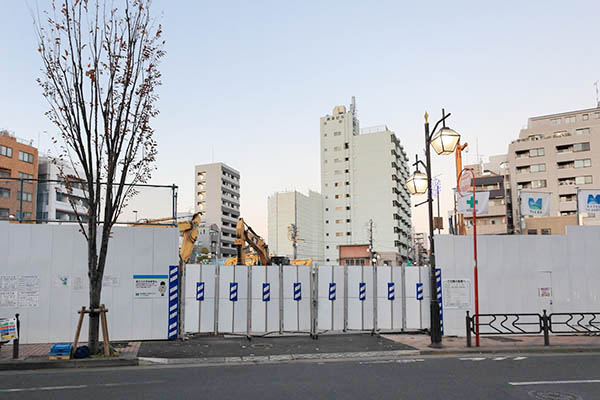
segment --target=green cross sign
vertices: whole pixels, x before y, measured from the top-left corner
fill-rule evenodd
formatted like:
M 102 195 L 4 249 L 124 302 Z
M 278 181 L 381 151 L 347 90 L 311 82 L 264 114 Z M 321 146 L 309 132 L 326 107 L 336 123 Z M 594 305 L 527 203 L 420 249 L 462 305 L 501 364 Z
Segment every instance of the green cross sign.
M 475 207 L 473 205 L 473 196 L 471 196 L 471 199 L 467 201 L 467 203 L 470 207 L 471 208 Z M 478 200 L 475 200 L 475 205 L 479 204 L 478 203 Z

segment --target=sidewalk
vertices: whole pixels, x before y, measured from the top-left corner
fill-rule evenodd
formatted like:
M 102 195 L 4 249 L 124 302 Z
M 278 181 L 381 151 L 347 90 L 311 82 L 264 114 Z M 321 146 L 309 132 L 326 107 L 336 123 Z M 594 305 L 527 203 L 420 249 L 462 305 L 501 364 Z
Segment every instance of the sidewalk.
M 600 352 L 600 335 L 568 335 L 563 336 L 557 335 L 550 336 L 550 346 L 544 346 L 544 339 L 542 335 L 518 335 L 480 336 L 480 347 L 475 347 L 475 336 L 472 337 L 472 347 L 467 347 L 465 337 L 443 337 L 441 348 L 430 348 L 430 337 L 426 335 L 382 334 L 384 338 L 413 347 L 418 350 L 424 355 L 433 354 L 490 353 L 511 352 L 515 353 L 532 352 Z

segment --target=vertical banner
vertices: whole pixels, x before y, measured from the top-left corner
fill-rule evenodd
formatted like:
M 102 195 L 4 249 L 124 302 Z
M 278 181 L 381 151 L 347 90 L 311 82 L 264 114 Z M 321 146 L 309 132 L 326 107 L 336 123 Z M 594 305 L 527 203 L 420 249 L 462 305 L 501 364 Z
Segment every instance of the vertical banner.
M 541 193 L 521 191 L 520 194 L 520 211 L 522 216 L 549 216 L 550 193 Z
M 442 286 L 441 269 L 436 267 L 435 271 L 436 283 L 436 287 L 437 299 L 439 304 L 440 316 L 440 323 L 441 333 L 443 336 L 444 332 L 443 317 Z
M 600 190 L 581 189 L 578 193 L 578 208 L 580 213 L 592 213 L 590 214 L 600 213 Z
M 336 283 L 334 282 L 330 282 L 329 285 L 329 292 L 328 299 L 332 301 L 336 300 Z
M 421 282 L 417 282 L 416 285 L 416 299 L 420 301 L 422 301 L 424 297 L 423 292 L 423 283 Z
M 488 213 L 489 197 L 490 191 L 481 191 L 475 193 L 475 200 L 472 193 L 467 193 L 463 197 L 457 194 L 456 196 L 457 206 L 457 212 L 462 214 L 471 215 L 473 214 L 473 208 L 475 205 L 476 215 Z
M 169 307 L 168 330 L 168 339 L 172 340 L 176 339 L 178 335 L 179 317 L 179 311 L 178 286 L 179 278 L 178 274 L 179 266 L 177 265 L 173 265 L 169 267 Z

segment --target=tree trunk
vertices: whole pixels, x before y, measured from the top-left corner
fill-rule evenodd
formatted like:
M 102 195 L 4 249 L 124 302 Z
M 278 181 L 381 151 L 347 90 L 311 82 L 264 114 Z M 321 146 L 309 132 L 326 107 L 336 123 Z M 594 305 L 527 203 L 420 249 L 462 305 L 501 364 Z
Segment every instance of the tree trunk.
M 99 346 L 99 313 L 90 312 L 89 317 L 88 346 L 90 350 L 90 354 L 97 354 Z M 98 309 L 100 306 L 101 293 L 102 279 L 90 280 L 90 290 L 89 295 L 90 308 L 91 310 Z

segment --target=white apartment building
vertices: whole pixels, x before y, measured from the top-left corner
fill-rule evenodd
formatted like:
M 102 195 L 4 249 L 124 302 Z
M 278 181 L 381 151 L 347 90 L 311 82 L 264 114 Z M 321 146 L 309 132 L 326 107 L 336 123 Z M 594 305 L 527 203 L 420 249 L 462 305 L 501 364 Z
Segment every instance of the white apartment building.
M 527 127 L 521 130 L 518 139 L 509 144 L 508 159 L 510 174 L 513 215 L 518 218 L 518 196 L 520 190 L 547 192 L 551 192 L 550 209 L 550 217 L 571 216 L 572 220 L 577 210 L 576 197 L 577 189 L 600 189 L 600 107 L 529 118 Z M 545 232 L 552 233 L 548 227 Z
M 323 254 L 323 209 L 322 196 L 318 193 L 310 190 L 307 195 L 296 191 L 278 192 L 268 197 L 268 243 L 270 252 L 280 256 L 285 256 L 292 259 L 294 254 L 291 226 L 296 225 L 297 249 L 297 258 L 302 259 L 312 258 L 314 262 L 322 263 L 324 259 Z
M 39 180 L 37 194 L 37 219 L 51 221 L 77 221 L 76 211 L 82 217 L 83 222 L 88 220 L 88 211 L 86 195 L 83 191 L 84 187 L 83 183 L 77 182 L 83 179 L 83 173 L 78 174 L 70 167 L 62 164 L 61 168 L 48 157 L 39 157 L 38 174 Z M 72 191 L 68 191 L 64 184 L 57 182 L 44 182 L 47 181 L 59 181 L 63 180 L 60 169 L 62 169 L 63 174 L 69 178 Z
M 408 177 L 407 156 L 395 134 L 384 125 L 360 130 L 353 98 L 349 111 L 344 105 L 335 107 L 332 114 L 320 117 L 321 181 L 321 192 L 323 197 L 324 241 L 324 255 L 326 263 L 337 263 L 339 258 L 338 246 L 348 244 L 369 244 L 369 219 L 374 221 L 373 237 L 374 249 L 381 258 L 379 262 L 397 265 L 408 259 L 411 219 L 410 196 L 404 182 Z
M 233 168 L 223 163 L 213 163 L 195 166 L 195 200 L 195 212 L 202 214 L 202 221 L 208 224 L 215 224 L 221 232 L 220 251 L 219 257 L 228 258 L 236 255 L 236 250 L 233 243 L 235 238 L 236 226 L 240 213 L 240 173 Z

